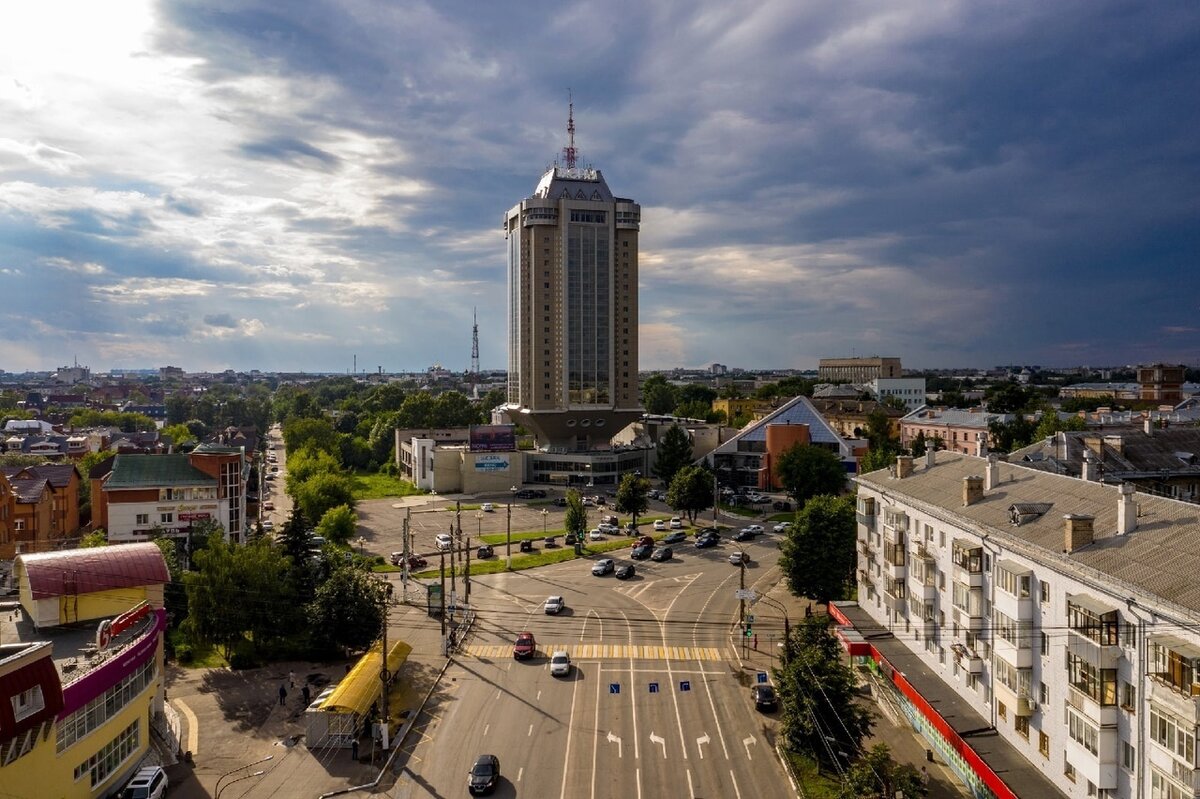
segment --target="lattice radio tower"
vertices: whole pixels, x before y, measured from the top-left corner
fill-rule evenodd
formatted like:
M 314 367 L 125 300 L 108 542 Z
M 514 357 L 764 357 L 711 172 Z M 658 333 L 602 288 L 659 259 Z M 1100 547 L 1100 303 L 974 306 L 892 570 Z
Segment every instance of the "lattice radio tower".
M 472 339 L 471 362 L 470 367 L 472 384 L 477 385 L 479 381 L 480 366 L 479 357 L 479 339 L 476 309 L 473 308 L 473 322 Z

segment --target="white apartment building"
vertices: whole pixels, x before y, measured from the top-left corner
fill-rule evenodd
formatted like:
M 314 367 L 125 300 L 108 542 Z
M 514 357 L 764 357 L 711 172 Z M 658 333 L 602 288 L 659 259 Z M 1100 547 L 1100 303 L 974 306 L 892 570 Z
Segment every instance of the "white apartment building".
M 925 378 L 894 378 L 876 377 L 867 382 L 865 386 L 878 401 L 882 402 L 888 397 L 894 397 L 902 401 L 908 410 L 912 411 L 925 406 L 927 401 L 926 384 Z
M 1182 799 L 1200 796 L 1196 739 L 1200 722 L 1200 516 L 1192 504 L 1134 492 L 1131 485 L 1108 486 L 960 453 L 931 451 L 923 458 L 900 457 L 894 467 L 856 477 L 858 488 L 858 607 L 895 637 L 931 673 L 978 712 L 1012 747 L 1066 796 Z

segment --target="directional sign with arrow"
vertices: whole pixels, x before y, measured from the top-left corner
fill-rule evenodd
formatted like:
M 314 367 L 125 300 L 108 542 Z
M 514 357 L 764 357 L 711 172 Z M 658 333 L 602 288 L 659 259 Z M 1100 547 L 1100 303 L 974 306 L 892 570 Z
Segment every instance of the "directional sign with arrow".
M 752 759 L 752 756 L 750 752 L 750 746 L 756 744 L 756 740 L 753 736 L 749 736 L 743 739 L 743 744 L 746 749 L 748 759 Z M 664 749 L 665 752 L 665 746 Z

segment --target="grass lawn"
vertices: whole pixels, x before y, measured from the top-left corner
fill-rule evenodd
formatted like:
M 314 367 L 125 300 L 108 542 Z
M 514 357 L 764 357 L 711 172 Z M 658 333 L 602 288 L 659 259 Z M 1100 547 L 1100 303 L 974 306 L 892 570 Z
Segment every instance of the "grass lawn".
M 425 492 L 399 477 L 372 472 L 359 471 L 352 474 L 351 479 L 353 483 L 354 498 L 358 500 L 390 498 L 424 494 Z
M 726 514 L 747 517 L 754 517 L 759 515 L 760 511 L 753 507 L 729 505 L 722 503 L 720 506 L 721 511 Z
M 788 512 L 790 513 L 783 513 L 775 514 L 767 518 L 767 521 L 775 523 L 782 522 L 795 522 L 795 513 Z
M 529 553 L 521 553 L 514 548 L 512 563 L 513 572 L 572 560 L 578 557 L 586 557 L 631 548 L 636 536 L 618 536 L 603 541 L 589 542 L 583 546 L 583 556 L 576 556 L 573 546 L 562 545 L 552 548 L 545 548 Z M 478 575 L 498 573 L 506 570 L 506 559 L 502 549 L 496 549 L 496 558 L 480 561 L 472 558 L 470 571 L 471 575 Z M 428 569 L 413 575 L 419 578 L 436 578 L 440 572 L 436 569 Z M 376 572 L 399 570 L 392 567 L 375 567 Z M 543 538 L 540 533 L 536 534 L 522 533 L 527 538 Z M 668 534 L 663 532 L 654 536 L 656 540 Z M 503 545 L 503 536 L 500 536 L 500 544 Z M 513 540 L 519 540 L 514 533 Z M 555 534 L 563 535 L 561 530 Z M 460 565 L 459 572 L 463 571 Z
M 199 647 L 192 647 L 178 628 L 169 630 L 168 634 L 178 653 L 180 647 L 184 646 L 191 650 L 191 658 L 185 662 L 176 657 L 175 662 L 183 668 L 194 669 L 226 668 L 230 665 L 214 646 L 205 644 Z
M 826 771 L 819 771 L 815 760 L 804 754 L 785 751 L 794 771 L 804 796 L 810 799 L 837 799 L 841 794 L 841 782 L 837 775 Z

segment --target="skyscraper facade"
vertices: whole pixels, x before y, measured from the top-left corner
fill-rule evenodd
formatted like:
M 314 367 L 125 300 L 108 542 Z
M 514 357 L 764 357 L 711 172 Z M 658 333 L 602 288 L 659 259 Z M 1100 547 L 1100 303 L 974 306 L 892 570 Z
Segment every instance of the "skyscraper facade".
M 638 240 L 641 207 L 632 200 L 613 196 L 600 170 L 575 165 L 572 117 L 572 144 L 564 150 L 566 166 L 556 164 L 543 174 L 533 194 L 509 209 L 504 222 L 507 245 L 508 357 L 507 410 L 512 420 L 533 429 L 541 446 L 578 452 L 604 447 L 619 430 L 642 414 L 638 401 Z

